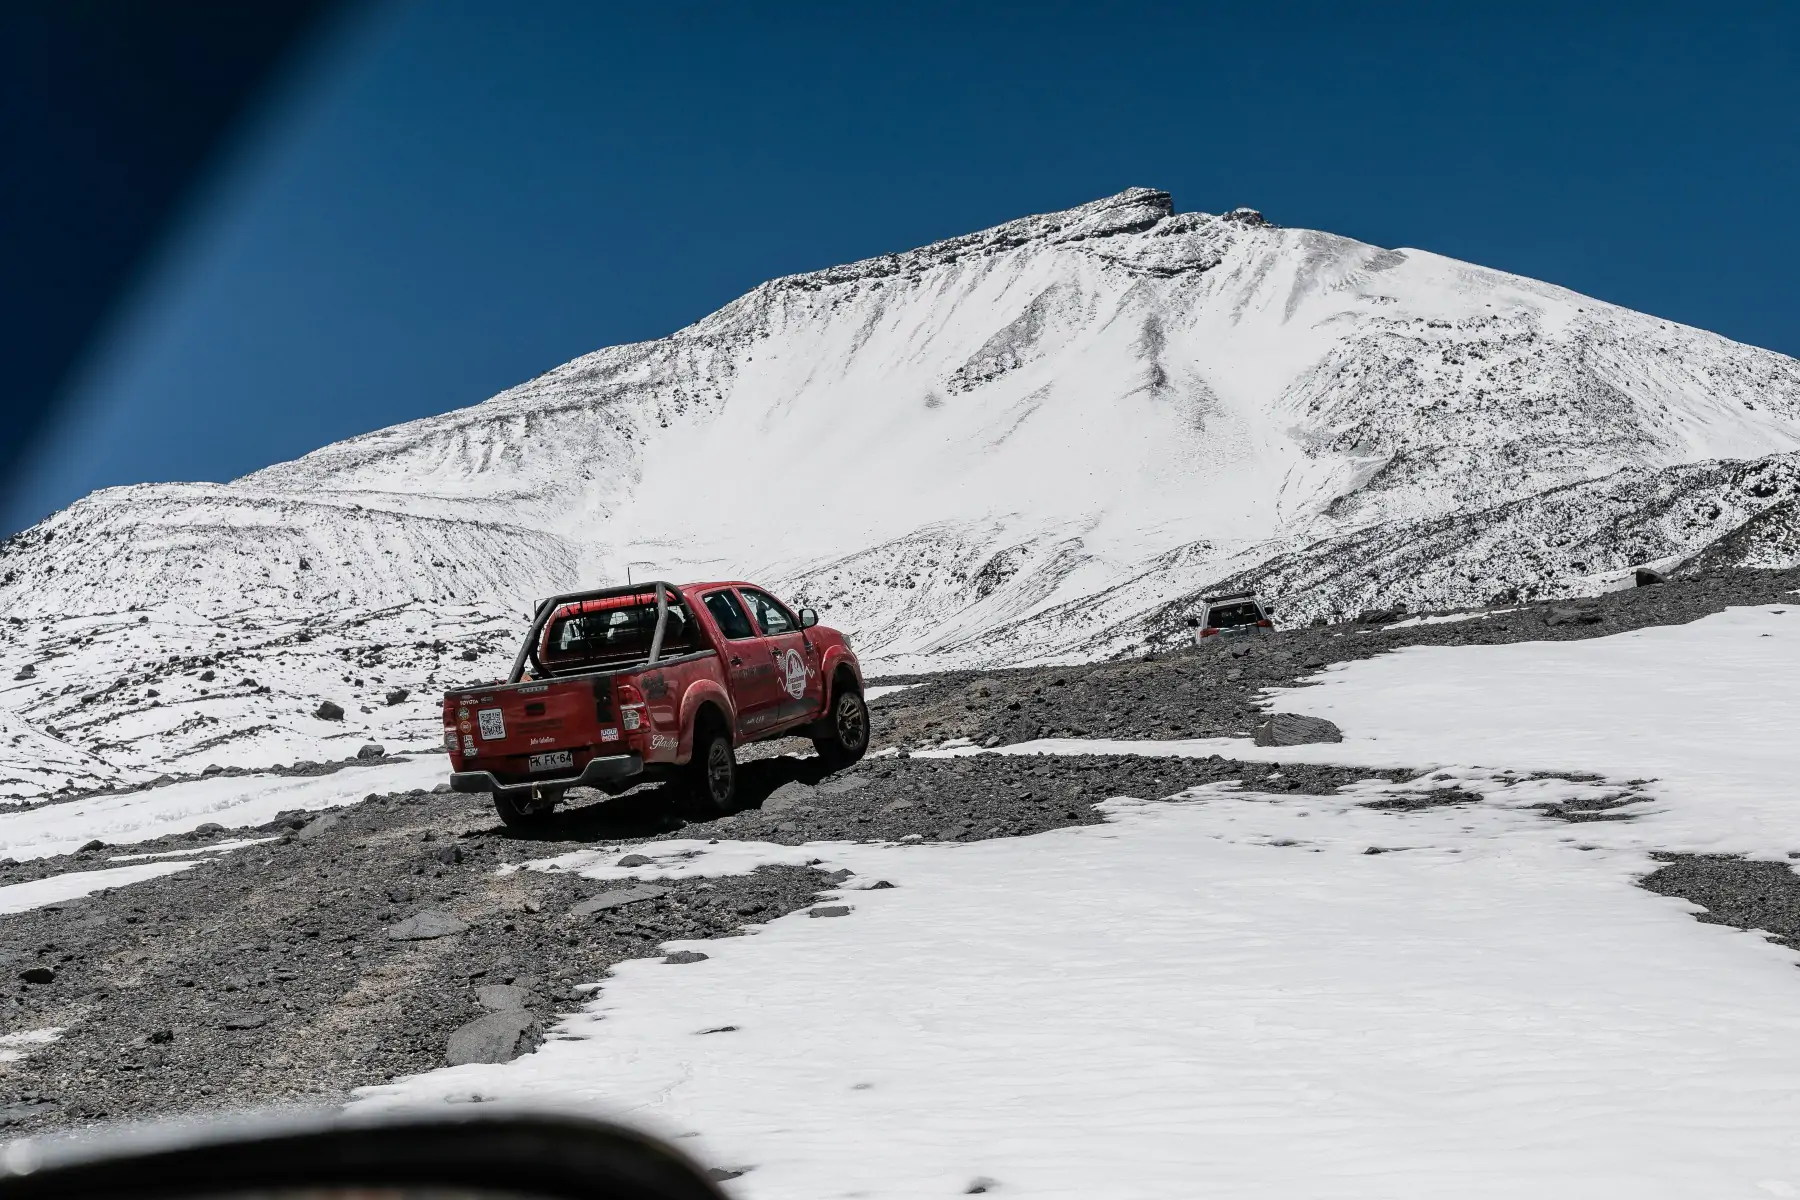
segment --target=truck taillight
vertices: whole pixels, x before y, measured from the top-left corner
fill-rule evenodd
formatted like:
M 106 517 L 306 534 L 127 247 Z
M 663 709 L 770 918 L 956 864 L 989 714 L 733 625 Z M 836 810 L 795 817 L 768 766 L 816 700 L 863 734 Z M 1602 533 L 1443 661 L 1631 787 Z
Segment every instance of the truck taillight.
M 1220 630 L 1215 627 L 1205 627 L 1200 630 L 1199 635 L 1202 638 L 1219 634 Z
M 1257 628 L 1268 629 L 1273 629 L 1272 621 L 1267 619 L 1263 619 L 1256 622 Z
M 626 682 L 621 682 L 616 685 L 616 690 L 621 726 L 628 731 L 637 730 L 643 726 L 646 706 L 643 696 L 635 686 Z

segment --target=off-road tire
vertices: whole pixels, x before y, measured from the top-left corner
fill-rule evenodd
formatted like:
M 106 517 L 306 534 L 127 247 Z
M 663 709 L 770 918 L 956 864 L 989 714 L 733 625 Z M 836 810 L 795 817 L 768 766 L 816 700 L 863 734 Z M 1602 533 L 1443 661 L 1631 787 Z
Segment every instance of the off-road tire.
M 716 723 L 707 723 L 696 728 L 692 754 L 678 781 L 683 798 L 696 812 L 707 815 L 724 815 L 735 811 L 738 797 L 737 765 L 732 741 L 727 732 Z
M 815 749 L 828 768 L 834 770 L 851 765 L 863 757 L 868 747 L 870 729 L 868 711 L 860 691 L 852 687 L 844 687 L 832 697 L 830 710 L 816 729 L 813 739 Z
M 542 828 L 563 796 L 560 791 L 551 793 L 543 800 L 538 801 L 531 807 L 521 807 L 512 794 L 495 791 L 491 794 L 496 811 L 506 828 L 524 831 Z

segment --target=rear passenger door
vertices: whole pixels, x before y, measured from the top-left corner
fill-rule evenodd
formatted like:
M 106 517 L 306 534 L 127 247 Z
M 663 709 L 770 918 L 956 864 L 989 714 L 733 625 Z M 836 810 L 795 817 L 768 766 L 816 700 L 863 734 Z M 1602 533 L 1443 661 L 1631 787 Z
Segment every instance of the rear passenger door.
M 728 687 L 737 710 L 738 735 L 753 736 L 781 721 L 787 695 L 777 679 L 768 648 L 733 589 L 719 589 L 704 594 L 702 601 L 723 636 L 722 650 Z
M 797 617 L 775 598 L 758 589 L 738 589 L 769 648 L 778 687 L 781 691 L 783 721 L 795 721 L 818 715 L 823 705 L 823 688 L 816 646 L 802 629 Z

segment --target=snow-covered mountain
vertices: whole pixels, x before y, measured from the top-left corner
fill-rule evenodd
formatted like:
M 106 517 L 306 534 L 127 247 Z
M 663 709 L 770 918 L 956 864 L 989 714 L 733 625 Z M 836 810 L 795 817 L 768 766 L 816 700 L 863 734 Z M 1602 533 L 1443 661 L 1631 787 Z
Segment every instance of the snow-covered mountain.
M 1399 601 L 1418 607 L 1483 601 L 1500 589 L 1535 595 L 1598 590 L 1643 561 L 1794 562 L 1800 485 L 1800 362 L 1529 280 L 1414 250 L 1388 250 L 1315 231 L 1277 228 L 1252 211 L 1174 214 L 1167 193 L 1135 190 L 904 253 L 772 281 L 669 338 L 597 351 L 473 407 L 367 434 L 226 484 L 149 485 L 100 491 L 11 540 L 0 559 L 0 607 L 15 619 L 2 654 L 7 673 L 80 635 L 77 691 L 126 678 L 149 651 L 68 623 L 140 605 L 218 630 L 161 660 L 305 625 L 318 640 L 283 644 L 284 669 L 331 645 L 332 672 L 285 694 L 311 696 L 376 634 L 329 635 L 347 620 L 374 622 L 385 645 L 436 644 L 441 620 L 502 627 L 550 589 L 644 575 L 760 577 L 828 612 L 875 666 L 916 669 L 1131 652 L 1172 635 L 1195 595 L 1223 582 L 1260 586 L 1295 620 Z M 56 724 L 45 674 L 1 700 L 26 725 Z

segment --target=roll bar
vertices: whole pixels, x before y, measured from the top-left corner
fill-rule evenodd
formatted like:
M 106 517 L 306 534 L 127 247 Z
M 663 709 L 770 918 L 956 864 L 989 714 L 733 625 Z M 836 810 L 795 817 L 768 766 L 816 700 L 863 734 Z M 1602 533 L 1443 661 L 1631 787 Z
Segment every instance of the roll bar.
M 562 605 L 625 595 L 641 594 L 647 589 L 654 589 L 657 605 L 657 620 L 646 665 L 653 665 L 660 659 L 667 621 L 670 594 L 681 595 L 674 584 L 659 581 L 559 594 L 538 601 L 531 627 L 516 657 L 507 679 L 508 684 L 520 682 L 528 662 L 542 675 L 550 674 L 537 655 L 537 646 L 549 617 Z

